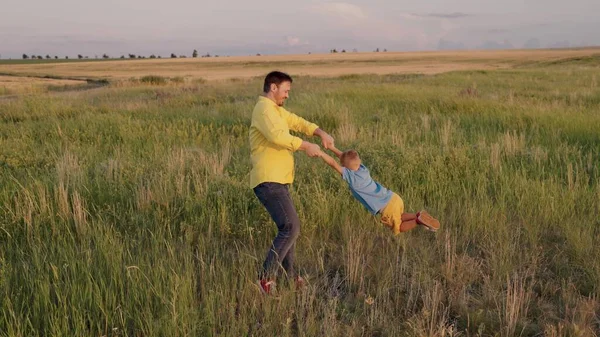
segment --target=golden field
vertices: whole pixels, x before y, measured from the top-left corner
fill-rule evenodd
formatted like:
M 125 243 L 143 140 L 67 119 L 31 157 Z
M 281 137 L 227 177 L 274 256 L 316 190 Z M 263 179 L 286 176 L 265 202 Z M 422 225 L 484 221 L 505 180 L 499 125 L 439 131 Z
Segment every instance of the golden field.
M 255 56 L 199 58 L 114 60 L 41 63 L 0 64 L 0 74 L 32 76 L 53 76 L 69 78 L 84 78 L 122 80 L 149 75 L 155 75 L 167 77 L 200 78 L 207 80 L 217 80 L 261 76 L 273 69 L 278 69 L 294 75 L 325 76 L 337 76 L 347 74 L 377 74 L 408 73 L 437 74 L 451 71 L 504 69 L 533 62 L 551 62 L 559 60 L 593 56 L 600 53 L 600 48 L 585 48 L 583 49 L 549 50 L 472 51 L 432 52 L 403 52 L 353 53 Z M 0 76 L 0 86 L 12 85 Z

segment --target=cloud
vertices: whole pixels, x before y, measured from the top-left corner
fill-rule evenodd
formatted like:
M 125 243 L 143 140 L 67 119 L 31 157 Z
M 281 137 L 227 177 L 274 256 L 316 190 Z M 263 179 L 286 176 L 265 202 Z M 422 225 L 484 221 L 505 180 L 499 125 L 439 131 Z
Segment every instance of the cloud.
M 296 37 L 293 37 L 289 36 L 286 38 L 287 44 L 287 45 L 292 46 L 299 45 L 300 43 L 300 39 Z
M 455 50 L 466 49 L 466 46 L 461 42 L 457 42 L 441 39 L 440 39 L 438 43 L 438 45 L 437 49 L 440 50 Z
M 313 16 L 311 28 L 316 30 L 310 38 L 311 44 L 315 45 L 326 44 L 330 49 L 334 47 L 343 47 L 349 50 L 356 47 L 361 50 L 372 50 L 376 48 L 392 50 L 435 50 L 439 45 L 438 41 L 442 38 L 453 40 L 469 41 L 468 39 L 455 37 L 453 33 L 459 29 L 465 22 L 459 18 L 468 17 L 479 17 L 477 15 L 460 12 L 412 12 L 393 9 L 388 10 L 376 6 L 364 5 L 359 6 L 343 2 L 317 4 L 307 7 Z M 455 45 L 454 49 L 463 49 L 465 45 Z M 451 48 L 443 43 L 441 48 Z M 314 27 L 321 27 L 318 31 Z M 309 36 L 305 33 L 301 36 Z M 300 34 L 296 32 L 291 34 Z
M 494 28 L 493 29 L 489 29 L 488 28 L 487 33 L 494 34 L 500 34 L 512 32 L 511 31 L 510 29 Z
M 411 14 L 412 16 L 426 18 L 430 18 L 449 19 L 456 19 L 468 17 L 473 16 L 470 14 L 459 12 L 454 12 L 452 13 L 435 13 L 417 14 L 415 13 Z
M 481 45 L 477 48 L 482 49 L 496 50 L 499 49 L 510 49 L 514 48 L 512 44 L 507 40 L 505 40 L 501 43 L 494 41 L 486 41 Z
M 330 16 L 334 17 L 348 21 L 365 20 L 367 17 L 366 13 L 364 12 L 362 8 L 356 5 L 342 2 L 332 2 L 330 3 L 326 3 L 320 4 L 315 6 L 315 10 L 319 12 L 324 13 Z
M 309 45 L 309 43 L 308 42 L 303 40 L 298 37 L 292 36 L 288 36 L 285 38 L 285 42 L 284 45 L 289 47 L 304 46 Z
M 562 41 L 559 41 L 551 43 L 550 43 L 546 46 L 549 48 L 570 48 L 571 46 L 571 45 L 570 41 L 566 40 Z
M 536 49 L 541 48 L 541 44 L 538 38 L 531 38 L 531 39 L 527 40 L 524 45 L 523 47 L 527 49 Z

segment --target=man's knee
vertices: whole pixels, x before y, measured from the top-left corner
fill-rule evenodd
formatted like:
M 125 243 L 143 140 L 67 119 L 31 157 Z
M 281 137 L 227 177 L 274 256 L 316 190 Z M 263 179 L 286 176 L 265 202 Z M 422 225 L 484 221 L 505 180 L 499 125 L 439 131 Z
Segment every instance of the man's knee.
M 284 235 L 289 238 L 294 239 L 295 239 L 299 236 L 300 232 L 300 222 L 298 218 L 296 217 L 292 217 L 292 218 L 285 222 L 283 227 L 281 231 L 283 236 Z
M 300 221 L 298 220 L 294 222 L 293 222 L 291 234 L 294 239 L 295 239 L 299 236 L 300 232 Z

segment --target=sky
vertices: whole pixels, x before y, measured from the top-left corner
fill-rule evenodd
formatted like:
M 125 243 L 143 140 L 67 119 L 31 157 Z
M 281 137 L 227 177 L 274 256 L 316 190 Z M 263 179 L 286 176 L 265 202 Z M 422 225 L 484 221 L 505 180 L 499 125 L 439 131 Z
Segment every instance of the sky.
M 372 51 L 377 48 L 393 51 L 421 51 L 426 50 L 572 47 L 600 45 L 600 0 L 456 0 L 452 1 L 436 0 L 361 0 L 338 2 L 307 0 L 223 0 L 217 1 L 195 0 L 113 0 L 93 1 L 71 0 L 0 0 L 0 58 L 20 58 L 23 53 L 41 55 L 75 56 L 80 53 L 91 58 L 100 57 L 105 53 L 112 57 L 131 54 L 148 56 L 152 54 L 168 57 L 171 53 L 190 56 L 195 48 L 199 54 L 224 55 L 236 55 L 314 53 L 328 52 L 332 49 L 352 51 Z

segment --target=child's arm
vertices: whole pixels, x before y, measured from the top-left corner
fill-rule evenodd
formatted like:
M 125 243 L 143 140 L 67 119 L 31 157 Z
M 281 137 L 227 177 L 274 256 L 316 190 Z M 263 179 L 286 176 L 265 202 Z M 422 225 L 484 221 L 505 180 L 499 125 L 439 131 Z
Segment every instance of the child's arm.
M 335 170 L 341 175 L 343 174 L 343 170 L 340 164 L 333 158 L 324 152 L 322 151 L 320 151 L 319 155 L 323 160 L 326 163 Z
M 341 155 L 342 157 L 343 152 L 338 149 L 334 146 L 335 147 L 330 147 L 329 150 L 331 150 L 338 158 L 339 159 L 341 160 Z

